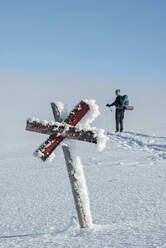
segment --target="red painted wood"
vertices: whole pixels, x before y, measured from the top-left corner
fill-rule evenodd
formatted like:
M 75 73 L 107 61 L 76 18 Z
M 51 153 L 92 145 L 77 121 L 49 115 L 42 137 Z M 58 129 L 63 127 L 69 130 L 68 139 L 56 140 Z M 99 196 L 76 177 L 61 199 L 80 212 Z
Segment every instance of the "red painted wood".
M 41 158 L 44 162 L 46 160 L 53 151 L 65 138 L 66 137 L 51 135 L 38 149 L 36 152 L 40 151 L 42 154 Z M 69 115 L 65 120 L 64 122 L 72 126 L 76 126 L 82 118 L 86 115 L 89 110 L 90 109 L 88 104 L 83 101 L 81 101 Z

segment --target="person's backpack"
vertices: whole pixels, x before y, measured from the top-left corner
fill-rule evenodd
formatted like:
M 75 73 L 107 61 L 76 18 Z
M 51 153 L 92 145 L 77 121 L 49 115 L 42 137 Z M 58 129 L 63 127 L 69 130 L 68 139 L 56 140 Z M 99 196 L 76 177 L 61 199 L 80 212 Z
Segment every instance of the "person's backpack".
M 127 95 L 123 95 L 121 98 L 121 107 L 128 107 L 129 105 L 129 100 Z

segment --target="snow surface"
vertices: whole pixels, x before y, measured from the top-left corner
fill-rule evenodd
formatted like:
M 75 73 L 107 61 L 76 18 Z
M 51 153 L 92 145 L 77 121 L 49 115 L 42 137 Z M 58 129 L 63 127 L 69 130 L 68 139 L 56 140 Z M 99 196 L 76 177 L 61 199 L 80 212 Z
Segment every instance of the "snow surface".
M 80 156 L 84 167 L 84 171 L 88 188 L 93 224 L 91 228 L 84 230 L 79 229 L 77 218 L 63 154 L 61 147 L 56 148 L 54 161 L 48 164 L 33 158 L 32 152 L 38 144 L 38 142 L 18 144 L 1 144 L 0 157 L 0 200 L 1 204 L 0 213 L 0 248 L 27 248 L 31 247 L 36 248 L 76 248 L 80 247 L 101 248 L 99 247 L 110 248 L 134 247 L 141 248 L 166 248 L 166 242 L 166 136 L 161 135 L 158 129 L 158 135 L 131 131 L 125 132 L 121 134 L 109 133 L 108 137 L 109 141 L 105 149 L 100 154 L 96 149 L 96 145 L 77 141 L 72 141 L 75 147 L 75 153 Z

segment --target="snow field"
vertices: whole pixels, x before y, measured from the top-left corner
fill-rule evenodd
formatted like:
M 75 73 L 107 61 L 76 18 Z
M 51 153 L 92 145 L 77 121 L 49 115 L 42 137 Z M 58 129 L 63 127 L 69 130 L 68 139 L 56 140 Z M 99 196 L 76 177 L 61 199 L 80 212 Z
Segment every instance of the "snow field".
M 101 129 L 100 134 L 99 149 L 103 147 L 108 139 L 107 147 L 100 154 L 96 148 L 96 145 L 72 140 L 64 142 L 70 145 L 77 176 L 80 180 L 80 192 L 83 198 L 90 228 L 83 230 L 79 228 L 76 212 L 61 145 L 55 150 L 55 159 L 49 163 L 45 163 L 32 157 L 32 152 L 39 144 L 34 143 L 24 144 L 13 144 L 1 145 L 0 156 L 0 200 L 1 204 L 0 213 L 0 248 L 27 248 L 31 247 L 36 248 L 49 248 L 60 247 L 80 248 L 84 247 L 97 248 L 103 247 L 108 248 L 112 247 L 117 248 L 131 247 L 144 248 L 166 248 L 166 172 L 165 168 L 166 162 L 166 147 L 165 145 L 166 137 L 161 135 L 152 135 L 130 131 L 121 134 L 109 133 L 106 137 Z M 92 110 L 89 114 L 88 119 L 83 119 L 82 128 L 91 128 L 92 121 L 100 114 L 94 100 L 88 100 Z M 82 167 L 82 162 L 84 166 L 84 173 Z
M 141 133 L 127 132 L 122 134 L 110 133 L 108 143 L 106 148 L 102 153 L 98 153 L 96 149 L 96 145 L 75 141 L 72 142 L 75 153 L 80 156 L 82 161 L 89 194 L 93 224 L 91 228 L 87 230 L 80 230 L 77 219 L 65 163 L 61 147 L 57 148 L 54 161 L 50 163 L 44 163 L 35 159 L 30 155 L 37 144 L 23 144 L 3 146 L 0 152 L 0 185 L 1 191 L 0 198 L 1 204 L 0 213 L 1 217 L 0 224 L 0 247 L 4 248 L 8 247 L 21 248 L 33 247 L 37 248 L 54 247 L 98 247 L 117 247 L 162 248 L 166 247 L 166 190 L 165 192 L 166 183 L 165 156 L 156 156 L 156 152 L 165 152 L 164 136 L 153 136 Z M 160 151 L 154 150 L 151 152 L 143 148 L 148 145 L 160 146 Z M 142 141 L 140 146 L 135 140 Z

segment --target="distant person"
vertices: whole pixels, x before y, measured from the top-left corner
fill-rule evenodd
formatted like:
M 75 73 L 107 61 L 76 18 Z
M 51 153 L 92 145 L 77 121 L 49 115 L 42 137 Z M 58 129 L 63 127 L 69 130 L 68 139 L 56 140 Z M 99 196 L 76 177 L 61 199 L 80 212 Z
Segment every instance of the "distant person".
M 105 106 L 110 107 L 115 106 L 116 108 L 115 116 L 116 124 L 116 132 L 123 132 L 124 127 L 123 125 L 123 121 L 124 117 L 125 107 L 123 105 L 123 98 L 120 93 L 120 89 L 117 89 L 115 92 L 116 96 L 117 96 L 115 100 L 112 104 L 108 104 Z

